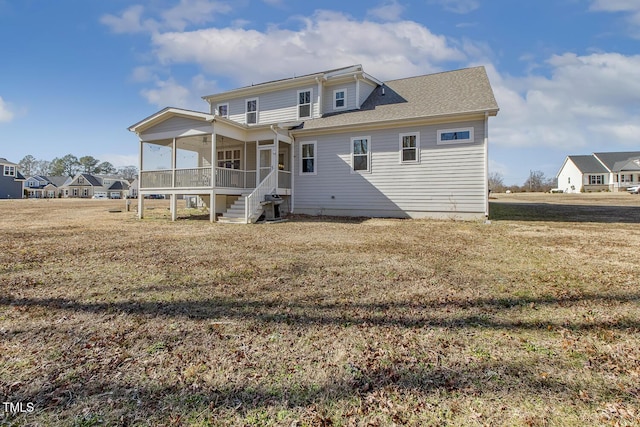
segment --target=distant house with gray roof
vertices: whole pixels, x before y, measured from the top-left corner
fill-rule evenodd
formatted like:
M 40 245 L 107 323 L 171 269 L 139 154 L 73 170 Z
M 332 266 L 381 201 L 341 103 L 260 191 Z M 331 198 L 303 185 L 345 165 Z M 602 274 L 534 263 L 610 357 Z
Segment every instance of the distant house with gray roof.
M 61 196 L 61 188 L 70 178 L 63 176 L 53 176 L 35 175 L 29 177 L 24 181 L 23 186 L 25 194 L 28 198 L 56 198 Z
M 5 158 L 0 158 L 0 199 L 19 199 L 23 197 L 22 183 L 25 179 L 18 169 L 19 165 L 9 161 Z
M 127 180 L 121 177 L 109 175 L 97 175 L 86 173 L 80 173 L 69 179 L 62 187 L 62 196 L 66 198 L 91 198 L 95 196 L 113 199 L 119 199 L 128 197 L 129 184 Z
M 139 215 L 143 214 L 144 197 L 155 195 L 172 196 L 172 219 L 176 217 L 176 200 L 181 196 L 198 196 L 209 209 L 210 221 L 253 222 L 263 213 L 265 197 L 275 192 L 282 198 L 281 211 L 301 214 L 337 216 L 483 218 L 488 212 L 488 171 L 487 166 L 488 118 L 497 115 L 499 110 L 484 66 L 382 82 L 365 72 L 361 64 L 253 85 L 202 97 L 209 104 L 207 113 L 168 107 L 129 127 L 139 137 L 140 155 L 138 190 Z
M 614 192 L 625 191 L 627 187 L 640 184 L 640 151 L 633 152 L 602 152 L 589 155 L 568 155 L 556 176 L 558 180 L 558 188 L 567 193 L 610 191 Z

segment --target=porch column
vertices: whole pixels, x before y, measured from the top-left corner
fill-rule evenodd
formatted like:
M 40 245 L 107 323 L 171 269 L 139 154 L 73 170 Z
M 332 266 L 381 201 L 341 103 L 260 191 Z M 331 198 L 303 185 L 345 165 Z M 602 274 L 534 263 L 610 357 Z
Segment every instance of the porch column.
M 212 165 L 212 169 L 211 184 L 214 189 L 217 185 L 216 180 L 217 154 L 217 135 L 215 129 L 214 122 L 211 123 L 212 129 L 212 135 L 211 133 L 212 141 L 211 147 L 212 153 L 211 152 Z
M 174 137 L 172 141 L 172 159 L 171 163 L 172 173 L 172 188 L 175 188 L 176 181 L 175 177 L 176 175 L 176 171 L 177 145 L 176 138 Z
M 279 137 L 277 132 L 276 131 L 275 142 L 275 147 L 273 156 L 272 161 L 272 165 L 275 165 L 275 185 L 276 193 L 278 188 L 279 168 Z
M 143 165 L 143 148 L 144 140 L 140 139 L 139 151 L 138 170 L 138 189 L 137 193 L 138 205 L 138 211 L 137 213 L 138 219 L 142 219 L 144 217 L 143 213 L 144 203 L 144 199 L 140 191 L 142 187 L 141 177 L 141 173 Z
M 216 192 L 214 189 L 211 193 L 210 200 L 210 204 L 209 208 L 210 214 L 210 222 L 216 222 L 216 200 L 215 202 L 216 196 Z
M 175 194 L 171 194 L 170 198 L 170 202 L 171 220 L 176 222 L 177 218 L 177 195 Z

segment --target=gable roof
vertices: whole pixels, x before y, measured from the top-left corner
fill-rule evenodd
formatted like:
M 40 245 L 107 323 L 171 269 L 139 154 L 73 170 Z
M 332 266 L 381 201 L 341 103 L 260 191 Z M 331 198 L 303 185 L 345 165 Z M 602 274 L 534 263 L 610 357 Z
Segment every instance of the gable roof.
M 499 110 L 484 67 L 470 68 L 390 81 L 375 89 L 359 110 L 328 114 L 320 118 L 305 121 L 300 129 L 307 130 L 324 129 L 343 126 L 380 123 L 403 120 L 431 118 L 487 112 L 494 117 Z
M 17 164 L 9 161 L 5 158 L 1 158 L 0 156 L 0 164 L 12 166 L 20 166 Z
M 569 158 L 582 173 L 607 173 L 608 171 L 604 165 L 600 162 L 592 155 L 572 155 L 567 157 L 568 160 Z
M 358 64 L 299 76 L 269 81 L 235 89 L 224 92 L 204 96 L 201 98 L 210 103 L 238 97 L 255 95 L 276 89 L 282 89 L 286 87 L 293 87 L 316 82 L 317 79 L 326 80 L 338 78 L 345 76 L 357 75 L 375 84 L 383 84 L 379 80 L 364 72 L 362 65 Z
M 69 178 L 65 176 L 46 176 L 42 178 L 44 178 L 50 183 L 57 187 L 63 186 Z
M 125 184 L 120 180 L 116 180 L 109 188 L 109 190 L 126 190 Z
M 172 107 L 167 107 L 159 111 L 132 125 L 128 129 L 129 131 L 136 132 L 140 132 L 151 127 L 156 124 L 166 120 L 171 117 L 186 117 L 192 119 L 201 120 L 207 122 L 213 121 L 214 116 L 208 113 L 198 111 Z
M 593 155 L 612 172 L 619 172 L 625 170 L 640 170 L 640 168 L 628 169 L 622 169 L 626 166 L 633 167 L 633 160 L 640 159 L 640 151 L 634 152 L 610 152 L 594 153 Z

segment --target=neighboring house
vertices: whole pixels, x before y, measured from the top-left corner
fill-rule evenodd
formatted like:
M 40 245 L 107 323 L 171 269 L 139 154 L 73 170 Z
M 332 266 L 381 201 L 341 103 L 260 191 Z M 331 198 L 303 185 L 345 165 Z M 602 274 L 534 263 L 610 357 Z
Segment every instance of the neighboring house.
M 112 176 L 95 175 L 87 173 L 79 173 L 65 183 L 62 189 L 62 193 L 64 197 L 73 198 L 91 198 L 94 196 L 102 196 L 113 199 L 127 198 L 129 186 L 128 181 L 120 177 Z
M 360 64 L 344 68 L 254 85 L 204 97 L 209 105 L 209 113 L 173 108 L 166 108 L 129 127 L 140 139 L 139 212 L 141 217 L 144 195 L 159 194 L 171 196 L 172 219 L 176 218 L 176 199 L 182 195 L 198 195 L 209 208 L 211 221 L 219 214 L 229 221 L 250 222 L 259 217 L 264 196 L 275 192 L 285 200 L 280 208 L 293 213 L 342 216 L 484 218 L 488 210 L 487 156 L 488 138 L 488 118 L 499 112 L 484 66 L 383 82 L 366 73 Z
M 22 183 L 25 179 L 18 169 L 19 165 L 11 162 L 4 158 L 0 158 L 0 199 L 18 199 L 23 198 L 23 194 Z
M 24 181 L 23 186 L 25 193 L 28 198 L 56 198 L 61 196 L 61 188 L 69 178 L 62 176 L 51 176 L 51 177 L 40 175 L 36 175 L 28 178 Z
M 556 176 L 558 180 L 558 188 L 567 193 L 610 191 L 614 192 L 625 191 L 627 187 L 640 184 L 640 152 L 603 152 L 590 155 L 568 155 Z
M 128 197 L 133 198 L 137 198 L 138 196 L 138 178 L 135 178 L 129 185 L 129 192 Z

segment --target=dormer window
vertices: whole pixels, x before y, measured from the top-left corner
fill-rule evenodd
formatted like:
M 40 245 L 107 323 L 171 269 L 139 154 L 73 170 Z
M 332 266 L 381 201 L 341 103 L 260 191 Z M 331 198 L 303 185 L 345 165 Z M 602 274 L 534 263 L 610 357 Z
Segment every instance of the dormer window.
M 258 98 L 253 98 L 255 99 L 250 99 L 246 100 L 246 124 L 256 124 L 258 121 Z
M 346 89 L 340 89 L 334 91 L 334 108 L 335 110 L 344 109 L 346 108 Z
M 298 118 L 311 118 L 311 89 L 308 90 L 298 91 Z

